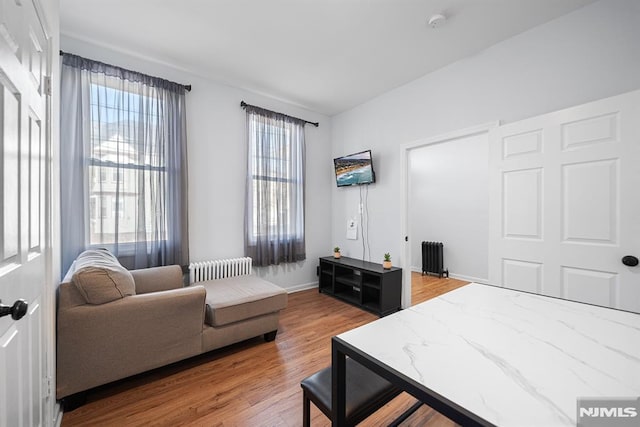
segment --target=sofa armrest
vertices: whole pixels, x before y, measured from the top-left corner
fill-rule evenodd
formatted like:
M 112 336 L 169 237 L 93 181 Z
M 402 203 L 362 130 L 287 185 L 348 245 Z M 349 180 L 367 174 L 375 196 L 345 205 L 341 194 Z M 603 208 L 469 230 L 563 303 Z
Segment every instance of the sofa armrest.
M 58 312 L 57 357 L 57 397 L 60 398 L 195 355 L 201 353 L 201 337 L 204 320 L 205 289 L 199 285 L 185 288 L 131 296 L 107 304 L 77 306 Z
M 181 288 L 183 287 L 183 276 L 181 267 L 177 265 L 154 267 L 130 271 L 135 281 L 136 294 L 143 294 Z

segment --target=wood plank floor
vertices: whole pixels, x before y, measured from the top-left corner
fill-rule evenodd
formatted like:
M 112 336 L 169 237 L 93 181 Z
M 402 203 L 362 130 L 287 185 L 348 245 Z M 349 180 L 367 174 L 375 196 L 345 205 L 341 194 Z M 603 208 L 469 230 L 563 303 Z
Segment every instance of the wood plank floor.
M 270 343 L 257 338 L 92 390 L 88 395 L 87 404 L 63 416 L 62 426 L 204 426 L 277 426 L 296 427 L 302 425 L 302 392 L 299 384 L 301 379 L 329 365 L 331 361 L 330 337 L 375 320 L 376 316 L 312 290 L 289 294 L 289 306 L 281 313 L 280 328 L 276 340 Z M 468 283 L 452 279 L 440 279 L 413 273 L 412 284 L 412 300 L 414 304 L 424 301 L 459 287 Z M 403 393 L 360 425 L 366 426 L 384 426 L 413 404 L 416 399 Z M 454 426 L 454 423 L 429 407 L 424 406 L 405 422 L 402 426 Z M 329 420 L 312 405 L 312 426 L 329 426 Z

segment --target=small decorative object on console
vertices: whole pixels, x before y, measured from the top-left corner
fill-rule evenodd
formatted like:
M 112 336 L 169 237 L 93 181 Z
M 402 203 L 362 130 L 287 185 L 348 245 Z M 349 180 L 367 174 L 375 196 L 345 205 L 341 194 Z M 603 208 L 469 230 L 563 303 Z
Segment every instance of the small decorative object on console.
M 391 269 L 392 266 L 390 253 L 385 253 L 384 255 L 383 268 L 389 270 L 387 269 Z
M 334 249 L 334 258 L 338 259 L 339 258 L 341 257 L 340 248 L 336 246 Z

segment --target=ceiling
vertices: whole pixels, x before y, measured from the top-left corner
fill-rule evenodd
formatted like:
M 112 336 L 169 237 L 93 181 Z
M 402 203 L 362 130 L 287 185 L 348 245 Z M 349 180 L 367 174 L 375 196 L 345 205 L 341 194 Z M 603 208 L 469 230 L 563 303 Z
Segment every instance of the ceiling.
M 132 0 L 60 0 L 60 33 L 173 66 L 216 81 L 272 97 L 325 115 L 334 115 L 453 62 L 476 53 L 496 43 L 590 3 L 596 0 Z M 445 24 L 434 30 L 427 25 L 428 17 L 440 12 L 448 18 Z

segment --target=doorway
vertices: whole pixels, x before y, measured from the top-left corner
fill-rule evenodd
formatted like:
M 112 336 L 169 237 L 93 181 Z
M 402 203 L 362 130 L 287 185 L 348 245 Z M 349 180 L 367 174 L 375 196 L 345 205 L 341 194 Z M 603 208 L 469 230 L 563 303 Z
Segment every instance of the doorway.
M 409 198 L 408 209 L 410 220 L 409 238 L 412 253 L 411 264 L 412 271 L 422 272 L 421 241 L 443 242 L 443 267 L 448 270 L 451 277 L 467 281 L 486 282 L 488 278 L 488 244 L 489 232 L 488 165 L 489 141 L 487 132 L 436 143 L 411 150 L 409 156 Z
M 488 275 L 488 162 L 489 132 L 498 125 L 490 123 L 403 145 L 401 149 L 402 191 L 403 197 L 402 228 L 405 239 L 403 262 L 403 308 L 411 306 L 411 272 L 421 268 L 421 240 L 442 241 L 444 245 L 444 263 L 454 277 L 464 280 L 486 282 Z

